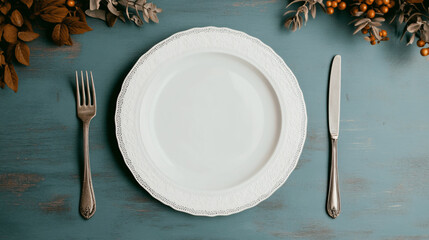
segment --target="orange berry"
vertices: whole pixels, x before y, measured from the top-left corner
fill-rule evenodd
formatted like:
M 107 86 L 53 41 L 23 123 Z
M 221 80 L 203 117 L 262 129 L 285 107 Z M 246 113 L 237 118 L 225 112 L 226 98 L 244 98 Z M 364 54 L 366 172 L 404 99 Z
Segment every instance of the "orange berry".
M 392 1 L 388 4 L 386 5 L 390 8 L 393 8 L 395 5 L 395 1 Z
M 67 0 L 66 4 L 67 4 L 68 7 L 74 7 L 76 3 L 74 0 Z
M 367 10 L 368 6 L 364 3 L 360 5 L 359 8 L 362 12 L 365 12 Z
M 383 4 L 383 0 L 375 0 L 375 4 L 379 6 Z
M 341 10 L 345 10 L 347 6 L 348 5 L 344 2 L 340 2 L 338 6 L 338 9 Z
M 381 12 L 385 14 L 388 13 L 389 9 L 387 6 L 381 6 L 380 9 Z
M 383 0 L 383 4 L 386 5 L 388 5 L 390 2 L 390 0 Z
M 369 30 L 370 28 L 369 24 L 368 26 L 367 24 L 364 28 L 364 29 Z
M 375 45 L 377 43 L 375 42 L 377 41 L 373 40 L 369 42 L 372 44 L 370 45 Z
M 420 54 L 423 56 L 428 56 L 429 54 L 429 48 L 423 48 L 420 50 Z
M 372 34 L 370 37 L 370 41 L 375 41 L 376 40 L 374 36 Z
M 332 2 L 330 1 L 326 1 L 326 7 L 331 7 L 332 6 Z
M 367 15 L 368 18 L 374 18 L 375 16 L 375 11 L 373 9 L 369 9 L 371 10 L 368 10 Z
M 327 10 L 327 14 L 331 15 L 332 14 L 334 13 L 334 8 L 330 7 L 328 7 Z
M 387 35 L 387 31 L 385 30 L 381 30 L 379 33 L 380 37 L 386 37 Z
M 337 3 L 339 3 L 343 0 L 336 0 Z
M 374 2 L 374 0 L 365 0 L 365 3 L 368 5 L 372 5 Z
M 367 34 L 368 32 L 368 30 L 367 29 L 363 29 L 361 30 L 362 34 Z
M 426 42 L 420 39 L 420 40 L 417 41 L 417 46 L 420 47 L 424 47 L 426 43 Z
M 338 6 L 338 2 L 334 1 L 332 1 L 332 7 L 335 8 Z

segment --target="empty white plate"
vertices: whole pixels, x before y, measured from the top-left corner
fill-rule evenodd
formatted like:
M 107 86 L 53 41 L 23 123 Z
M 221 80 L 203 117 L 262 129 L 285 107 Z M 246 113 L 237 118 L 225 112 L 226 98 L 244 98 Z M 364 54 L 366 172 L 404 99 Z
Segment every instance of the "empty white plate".
M 225 28 L 206 27 L 193 29 L 176 34 L 158 44 L 141 57 L 126 78 L 117 102 L 116 123 L 118 143 L 126 163 L 139 183 L 154 197 L 177 210 L 196 215 L 216 216 L 232 214 L 253 206 L 268 197 L 283 184 L 296 165 L 304 143 L 306 131 L 306 113 L 303 97 L 295 78 L 283 61 L 273 50 L 260 41 L 241 32 Z

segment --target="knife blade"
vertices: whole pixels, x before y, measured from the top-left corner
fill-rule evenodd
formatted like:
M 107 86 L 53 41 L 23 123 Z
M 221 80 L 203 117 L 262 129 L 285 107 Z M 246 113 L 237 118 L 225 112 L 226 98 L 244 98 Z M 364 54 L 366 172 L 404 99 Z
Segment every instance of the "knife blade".
M 336 218 L 340 214 L 341 208 L 340 193 L 339 189 L 338 164 L 337 144 L 339 134 L 340 112 L 341 84 L 341 55 L 336 55 L 333 60 L 331 68 L 329 88 L 329 103 L 328 109 L 329 125 L 329 129 L 331 137 L 331 165 L 330 174 L 328 195 L 327 200 L 327 212 L 332 218 Z
M 329 127 L 330 133 L 332 138 L 337 139 L 339 135 L 340 113 L 340 109 L 341 87 L 341 55 L 336 55 L 333 60 L 330 76 L 329 93 Z

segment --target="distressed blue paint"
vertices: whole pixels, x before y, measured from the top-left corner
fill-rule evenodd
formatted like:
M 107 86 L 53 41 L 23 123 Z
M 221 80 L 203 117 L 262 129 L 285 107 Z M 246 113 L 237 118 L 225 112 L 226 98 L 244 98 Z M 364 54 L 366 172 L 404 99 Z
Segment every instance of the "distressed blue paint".
M 419 56 L 417 46 L 406 47 L 392 36 L 391 41 L 374 47 L 363 41 L 359 36 L 351 36 L 352 30 L 343 16 L 326 16 L 319 13 L 317 21 L 310 20 L 307 27 L 293 34 L 281 28 L 281 17 L 285 1 L 225 0 L 213 1 L 157 0 L 157 4 L 164 9 L 158 25 L 151 24 L 140 29 L 131 24 L 118 23 L 114 28 L 107 28 L 102 21 L 90 19 L 89 23 L 95 30 L 86 34 L 73 36 L 75 46 L 58 48 L 42 37 L 31 44 L 31 67 L 17 67 L 20 78 L 19 91 L 16 95 L 8 90 L 0 90 L 0 150 L 1 156 L 0 181 L 0 239 L 242 239 L 429 239 L 429 177 L 429 139 L 429 99 L 428 62 Z M 208 25 L 228 27 L 242 31 L 259 38 L 283 57 L 298 79 L 306 100 L 308 113 L 308 137 L 299 165 L 285 185 L 267 200 L 254 208 L 232 216 L 212 218 L 196 217 L 174 211 L 151 198 L 135 181 L 123 162 L 116 143 L 113 118 L 116 98 L 123 79 L 138 57 L 159 41 L 178 31 Z M 81 125 L 75 115 L 73 84 L 74 69 L 93 69 L 97 87 L 98 113 L 91 126 L 91 159 L 97 203 L 97 212 L 91 220 L 85 221 L 78 214 L 81 163 L 80 154 Z M 338 219 L 332 220 L 325 213 L 329 153 L 326 104 L 330 60 L 337 53 L 343 57 L 342 114 L 339 161 L 342 196 L 342 213 Z M 44 180 L 6 178 L 8 173 L 35 174 Z M 62 197 L 64 202 L 54 202 Z

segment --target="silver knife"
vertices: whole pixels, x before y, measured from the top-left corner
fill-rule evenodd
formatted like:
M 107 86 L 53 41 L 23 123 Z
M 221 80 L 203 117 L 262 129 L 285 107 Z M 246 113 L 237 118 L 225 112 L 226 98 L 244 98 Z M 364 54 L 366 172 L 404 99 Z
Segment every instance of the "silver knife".
M 341 86 L 341 55 L 336 55 L 333 60 L 331 68 L 329 88 L 329 128 L 331 140 L 331 164 L 329 186 L 327 201 L 327 212 L 332 218 L 336 218 L 340 214 L 341 208 L 338 174 L 337 144 L 339 134 L 340 112 Z

